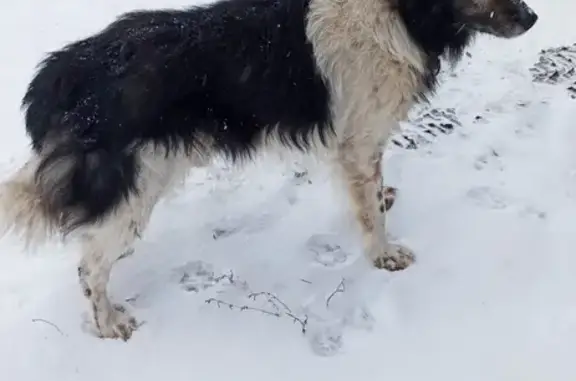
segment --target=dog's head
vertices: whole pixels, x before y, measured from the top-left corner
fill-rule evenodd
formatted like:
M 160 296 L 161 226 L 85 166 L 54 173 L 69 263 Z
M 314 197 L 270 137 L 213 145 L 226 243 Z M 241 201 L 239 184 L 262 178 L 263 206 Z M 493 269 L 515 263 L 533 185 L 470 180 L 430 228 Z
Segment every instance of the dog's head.
M 458 58 L 463 49 L 477 32 L 485 33 L 504 38 L 512 38 L 521 35 L 533 27 L 539 16 L 522 0 L 384 0 L 395 5 L 409 33 L 415 42 L 429 55 L 441 55 L 447 52 L 454 58 Z
M 534 26 L 538 18 L 537 14 L 522 0 L 452 0 L 453 4 L 457 10 L 461 19 L 460 22 L 468 29 L 504 38 L 512 38 L 523 34 Z

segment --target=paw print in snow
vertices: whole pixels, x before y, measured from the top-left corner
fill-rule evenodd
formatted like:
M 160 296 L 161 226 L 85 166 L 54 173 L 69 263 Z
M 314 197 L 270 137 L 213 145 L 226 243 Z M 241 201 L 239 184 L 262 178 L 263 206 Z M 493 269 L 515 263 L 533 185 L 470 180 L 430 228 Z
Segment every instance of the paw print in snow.
M 314 235 L 309 238 L 306 244 L 306 247 L 315 254 L 315 262 L 316 262 L 326 267 L 334 267 L 346 263 L 350 254 L 342 249 L 341 246 L 334 242 L 333 238 L 327 235 Z
M 475 204 L 479 206 L 484 207 L 491 209 L 504 209 L 508 207 L 510 203 L 508 199 L 503 195 L 497 193 L 499 192 L 489 187 L 478 186 L 470 189 L 466 194 L 467 197 L 472 200 Z
M 199 292 L 214 286 L 219 283 L 222 279 L 215 276 L 214 270 L 211 264 L 201 261 L 192 261 L 174 270 L 174 277 L 184 290 L 191 292 Z
M 338 326 L 328 326 L 320 326 L 316 331 L 310 334 L 309 339 L 309 343 L 313 352 L 318 355 L 327 357 L 335 355 L 339 352 L 343 345 L 342 329 Z

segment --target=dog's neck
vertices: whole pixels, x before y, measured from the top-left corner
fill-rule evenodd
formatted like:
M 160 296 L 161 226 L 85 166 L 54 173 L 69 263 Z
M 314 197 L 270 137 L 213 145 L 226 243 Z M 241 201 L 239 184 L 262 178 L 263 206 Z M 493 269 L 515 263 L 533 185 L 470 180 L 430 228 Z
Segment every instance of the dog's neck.
M 427 72 L 426 86 L 431 90 L 435 89 L 436 77 L 440 69 L 440 58 L 445 57 L 455 64 L 461 57 L 465 48 L 470 42 L 474 32 L 458 21 L 457 11 L 453 5 L 452 0 L 383 0 L 390 2 L 403 21 L 409 35 L 413 41 L 427 56 Z
M 452 0 L 390 0 L 403 20 L 409 34 L 415 43 L 425 52 L 430 56 L 435 56 L 437 57 L 445 55 L 451 59 L 456 60 L 460 58 L 463 51 L 470 41 L 473 32 L 463 24 L 459 22 L 457 11 L 452 4 Z

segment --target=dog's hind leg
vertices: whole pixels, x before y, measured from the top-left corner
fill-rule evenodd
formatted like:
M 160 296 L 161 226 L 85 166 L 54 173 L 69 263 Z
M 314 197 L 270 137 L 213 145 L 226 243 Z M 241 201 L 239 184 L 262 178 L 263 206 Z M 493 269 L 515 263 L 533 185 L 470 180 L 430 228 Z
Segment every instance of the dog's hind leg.
M 82 258 L 78 267 L 78 275 L 84 294 L 89 300 L 94 323 L 101 337 L 106 338 L 120 338 L 126 341 L 137 327 L 137 321 L 131 317 L 121 305 L 113 304 L 108 297 L 107 287 L 114 263 L 123 258 L 129 253 L 134 242 L 145 228 L 156 200 L 148 198 L 140 194 L 139 197 L 134 196 L 98 226 L 88 228 L 81 238 L 82 250 Z
M 402 246 L 389 243 L 386 234 L 386 212 L 392 205 L 395 193 L 394 188 L 384 187 L 381 166 L 381 145 L 367 138 L 352 137 L 338 144 L 337 161 L 342 171 L 343 178 L 348 187 L 348 193 L 356 213 L 356 217 L 361 228 L 364 239 L 366 256 L 376 267 L 394 271 L 404 269 L 414 262 L 414 255 L 410 250 Z
M 103 221 L 86 228 L 81 237 L 82 251 L 82 258 L 78 268 L 79 278 L 84 294 L 90 302 L 94 323 L 102 338 L 120 338 L 126 341 L 137 327 L 137 321 L 129 315 L 124 307 L 112 303 L 107 292 L 108 283 L 114 263 L 132 254 L 134 241 L 141 236 L 147 226 L 156 203 L 168 192 L 184 179 L 191 165 L 196 162 L 183 155 L 174 155 L 167 158 L 163 150 L 148 147 L 140 153 L 140 171 L 138 175 L 138 192 L 130 195 Z

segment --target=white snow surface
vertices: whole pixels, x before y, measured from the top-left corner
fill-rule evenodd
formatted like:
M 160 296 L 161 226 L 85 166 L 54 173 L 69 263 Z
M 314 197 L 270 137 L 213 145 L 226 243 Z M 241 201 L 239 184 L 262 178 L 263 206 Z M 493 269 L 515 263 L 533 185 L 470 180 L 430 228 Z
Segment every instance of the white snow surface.
M 406 271 L 392 273 L 371 269 L 362 257 L 359 235 L 345 217 L 346 210 L 330 182 L 327 169 L 308 160 L 299 163 L 265 160 L 240 172 L 222 165 L 192 173 L 187 189 L 158 206 L 149 229 L 137 245 L 135 255 L 116 264 L 110 287 L 111 298 L 124 303 L 143 324 L 128 342 L 96 339 L 86 326 L 89 308 L 76 279 L 77 248 L 56 244 L 28 254 L 11 236 L 0 240 L 0 379 L 13 381 L 119 380 L 280 381 L 337 380 L 452 381 L 575 380 L 574 346 L 576 336 L 576 104 L 562 87 L 532 83 L 528 70 L 541 48 L 576 43 L 575 6 L 571 0 L 528 0 L 541 17 L 537 25 L 524 36 L 510 41 L 481 36 L 461 63 L 446 78 L 432 106 L 454 108 L 463 126 L 414 151 L 391 147 L 384 166 L 386 183 L 399 187 L 399 198 L 390 213 L 390 234 L 416 251 L 418 261 Z M 0 62 L 0 108 L 4 121 L 0 130 L 0 177 L 20 165 L 28 149 L 19 103 L 37 62 L 50 50 L 99 30 L 120 13 L 132 9 L 190 5 L 182 0 L 22 0 L 1 4 L 0 44 L 6 55 Z M 210 298 L 275 313 L 280 310 L 280 318 L 254 310 L 237 310 L 204 302 Z M 301 322 L 307 316 L 307 333 L 285 313 L 287 307 Z M 298 180 L 291 175 L 303 165 L 310 173 Z M 263 295 L 251 301 L 250 292 L 268 292 L 282 302 Z M 232 272 L 234 281 L 213 278 Z M 342 281 L 344 287 L 327 301 Z

